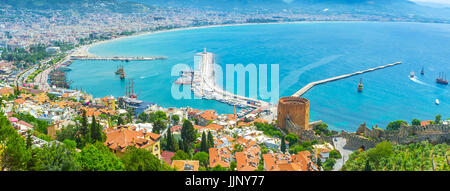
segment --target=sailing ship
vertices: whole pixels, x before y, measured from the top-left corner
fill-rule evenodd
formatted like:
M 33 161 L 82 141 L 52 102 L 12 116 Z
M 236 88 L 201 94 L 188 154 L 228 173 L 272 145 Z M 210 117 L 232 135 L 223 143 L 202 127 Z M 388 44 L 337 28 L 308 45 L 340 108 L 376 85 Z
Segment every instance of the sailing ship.
M 445 79 L 445 75 L 442 71 L 442 73 L 439 73 L 439 77 L 436 79 L 436 83 L 441 84 L 447 85 L 448 83 L 449 82 Z
M 125 79 L 125 73 L 122 71 L 120 74 L 120 78 L 121 80 Z
M 119 67 L 118 65 L 116 72 L 114 73 L 117 75 L 123 73 L 123 65 Z
M 360 82 L 358 84 L 358 92 L 362 92 L 363 89 L 362 78 L 360 78 Z

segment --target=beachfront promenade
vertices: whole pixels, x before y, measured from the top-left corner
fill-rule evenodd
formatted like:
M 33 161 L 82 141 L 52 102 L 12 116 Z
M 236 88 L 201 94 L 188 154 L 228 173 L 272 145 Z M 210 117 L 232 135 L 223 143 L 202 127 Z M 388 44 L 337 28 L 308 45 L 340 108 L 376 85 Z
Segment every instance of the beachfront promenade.
M 312 82 L 308 84 L 292 95 L 293 96 L 299 97 L 301 96 L 308 91 L 313 87 L 317 85 L 329 82 L 346 78 L 357 75 L 377 70 L 382 69 L 400 64 L 402 63 L 400 62 L 396 62 L 394 63 L 385 65 L 365 70 L 352 73 L 334 77 L 318 81 Z
M 106 57 L 88 56 L 71 56 L 71 60 L 103 60 L 122 61 L 145 61 L 156 60 L 160 60 L 167 59 L 167 57 L 116 57 Z

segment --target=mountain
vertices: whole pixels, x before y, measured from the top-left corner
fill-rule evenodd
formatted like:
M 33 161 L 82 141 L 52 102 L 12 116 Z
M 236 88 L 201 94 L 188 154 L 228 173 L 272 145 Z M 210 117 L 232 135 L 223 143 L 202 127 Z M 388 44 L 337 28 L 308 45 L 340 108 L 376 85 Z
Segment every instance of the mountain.
M 148 5 L 137 2 L 124 1 L 114 0 L 0 0 L 0 7 L 7 7 L 19 9 L 27 8 L 25 9 L 44 10 L 74 10 L 82 12 L 94 12 L 98 11 L 115 12 L 123 13 L 140 12 L 146 12 L 152 9 L 152 7 Z
M 449 9 L 423 6 L 409 0 L 129 0 L 132 1 L 155 6 L 189 7 L 206 8 L 236 10 L 258 9 L 273 10 L 282 10 L 286 9 L 293 10 L 297 10 L 301 12 L 314 12 L 324 14 L 321 10 L 328 9 L 327 14 L 345 14 L 374 15 L 386 17 L 418 18 L 419 21 L 436 19 L 440 21 L 445 20 L 450 20 L 450 13 Z

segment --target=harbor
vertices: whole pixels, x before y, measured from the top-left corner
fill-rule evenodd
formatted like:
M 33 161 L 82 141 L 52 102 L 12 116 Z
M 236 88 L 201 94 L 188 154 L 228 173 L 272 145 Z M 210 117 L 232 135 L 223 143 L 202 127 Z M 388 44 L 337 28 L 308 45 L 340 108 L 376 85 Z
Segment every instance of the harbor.
M 238 107 L 242 108 L 246 108 L 249 110 L 255 110 L 259 109 L 266 108 L 270 105 L 269 103 L 264 101 L 235 94 L 224 90 L 220 87 L 216 85 L 215 79 L 214 62 L 214 53 L 206 52 L 206 48 L 202 53 L 197 53 L 201 58 L 198 64 L 198 68 L 193 71 L 191 78 L 191 88 L 195 96 L 200 97 L 204 99 L 212 99 L 224 103 Z M 184 82 L 189 75 L 185 75 L 182 78 Z M 251 111 L 245 112 L 250 113 Z
M 394 63 L 385 65 L 372 68 L 365 70 L 352 73 L 338 76 L 322 80 L 313 82 L 310 83 L 305 86 L 292 95 L 292 96 L 299 97 L 306 93 L 308 91 L 313 87 L 317 85 L 318 85 L 329 82 L 346 78 L 357 75 L 365 73 L 370 72 L 377 70 L 382 69 L 400 64 L 402 63 L 400 62 L 396 62 Z

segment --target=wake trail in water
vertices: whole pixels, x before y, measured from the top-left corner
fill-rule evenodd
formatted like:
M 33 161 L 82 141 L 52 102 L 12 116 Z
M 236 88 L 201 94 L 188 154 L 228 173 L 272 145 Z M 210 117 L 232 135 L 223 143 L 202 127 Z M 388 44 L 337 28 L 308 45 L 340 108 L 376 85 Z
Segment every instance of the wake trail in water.
M 426 86 L 433 87 L 435 86 L 431 86 L 431 85 L 424 82 L 420 80 L 416 77 L 414 76 L 413 78 L 409 77 L 410 80 L 418 84 L 425 85 Z

